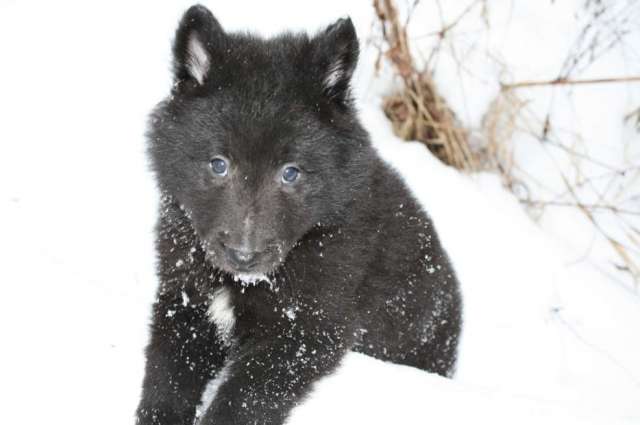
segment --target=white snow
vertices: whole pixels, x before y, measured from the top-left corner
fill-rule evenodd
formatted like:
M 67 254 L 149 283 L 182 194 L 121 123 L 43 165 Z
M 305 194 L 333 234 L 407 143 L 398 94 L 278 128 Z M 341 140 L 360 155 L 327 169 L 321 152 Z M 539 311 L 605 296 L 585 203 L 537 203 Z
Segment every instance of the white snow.
M 0 2 L 0 118 L 0 221 L 3 306 L 0 310 L 0 334 L 4 340 L 0 356 L 1 423 L 21 425 L 37 423 L 94 424 L 132 423 L 140 392 L 149 314 L 156 288 L 153 230 L 158 200 L 144 153 L 144 132 L 149 109 L 170 91 L 170 42 L 180 15 L 192 2 L 83 2 L 70 0 L 66 2 Z M 600 249 L 595 249 L 593 262 L 575 262 L 591 232 L 572 213 L 549 214 L 540 225 L 534 224 L 494 175 L 465 176 L 437 162 L 421 144 L 397 141 L 380 109 L 380 94 L 392 86 L 385 73 L 379 79 L 370 74 L 377 52 L 365 44 L 374 17 L 369 2 L 236 1 L 228 2 L 205 1 L 226 29 L 250 29 L 266 35 L 285 29 L 315 30 L 349 14 L 361 35 L 362 55 L 356 74 L 355 92 L 363 120 L 381 156 L 396 168 L 432 217 L 460 277 L 465 303 L 465 324 L 457 376 L 451 380 L 354 354 L 347 356 L 338 374 L 319 382 L 306 403 L 294 411 L 289 424 L 340 423 L 475 423 L 615 424 L 640 423 L 640 298 L 628 284 L 616 284 L 599 270 Z M 502 51 L 521 78 L 555 77 L 563 58 L 559 52 L 573 40 L 567 34 L 573 2 L 506 2 L 490 38 L 476 42 Z M 638 145 L 638 134 L 624 130 L 619 116 L 639 98 L 617 85 L 575 91 L 577 110 L 562 102 L 555 106 L 563 125 L 574 122 L 596 141 L 612 138 L 602 149 L 611 161 L 622 154 L 616 142 L 625 137 Z M 471 41 L 464 60 L 475 76 L 462 87 L 445 55 L 437 81 L 464 121 L 476 127 L 497 88 L 485 82 L 501 71 L 480 61 L 481 53 Z M 609 58 L 596 69 L 601 75 L 634 73 L 637 57 L 623 66 L 617 58 Z M 520 136 L 518 143 L 542 176 L 544 152 L 534 149 L 532 141 Z M 437 28 L 437 13 L 427 8 L 424 28 Z M 533 104 L 544 109 L 552 92 L 541 97 L 529 91 Z M 471 40 L 474 32 L 468 28 L 464 36 Z
M 541 397 L 535 398 L 473 385 L 463 385 L 436 375 L 416 373 L 414 369 L 404 366 L 390 366 L 361 354 L 353 353 L 346 358 L 338 374 L 322 380 L 317 386 L 317 391 L 303 407 L 294 410 L 287 424 L 319 425 L 328 423 L 345 424 L 355 423 L 390 424 L 417 424 L 436 423 L 445 424 L 492 423 L 505 424 L 512 423 L 538 425 L 542 423 L 573 424 L 579 425 L 586 424 L 634 423 L 630 418 L 625 418 L 621 415 L 614 419 L 610 413 L 604 413 L 595 405 L 583 405 L 577 402 L 558 402 Z
M 188 296 L 184 290 L 181 293 L 182 303 L 183 307 L 186 307 L 188 304 L 190 300 Z
M 290 306 L 282 310 L 284 314 L 291 322 L 295 320 L 297 316 L 297 312 L 300 308 L 296 306 Z
M 270 279 L 267 275 L 260 273 L 239 273 L 233 276 L 234 280 L 244 285 L 255 285 L 260 282 L 265 281 L 271 283 Z

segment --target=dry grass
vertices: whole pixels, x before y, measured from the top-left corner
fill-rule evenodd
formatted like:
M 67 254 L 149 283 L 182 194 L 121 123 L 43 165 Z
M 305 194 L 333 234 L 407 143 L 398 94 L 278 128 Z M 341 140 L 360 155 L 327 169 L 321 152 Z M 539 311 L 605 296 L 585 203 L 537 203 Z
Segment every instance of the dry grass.
M 633 23 L 640 19 L 640 8 L 637 0 L 586 0 L 576 12 L 582 23 L 578 36 L 569 49 L 564 62 L 555 77 L 537 81 L 509 81 L 510 70 L 498 57 L 487 51 L 487 60 L 502 70 L 498 83 L 501 89 L 487 109 L 480 127 L 472 131 L 461 122 L 436 87 L 428 66 L 441 53 L 450 54 L 457 64 L 460 77 L 469 73 L 458 51 L 454 34 L 457 24 L 477 11 L 489 30 L 488 0 L 470 0 L 464 11 L 448 24 L 444 21 L 440 0 L 430 4 L 440 11 L 441 29 L 426 34 L 438 40 L 429 52 L 412 52 L 406 29 L 419 0 L 410 2 L 407 16 L 401 19 L 394 0 L 373 0 L 382 35 L 378 68 L 383 58 L 390 64 L 401 85 L 398 91 L 387 96 L 383 103 L 384 112 L 391 122 L 396 135 L 403 139 L 421 141 L 443 162 L 464 171 L 493 171 L 499 173 L 505 186 L 516 196 L 533 219 L 541 217 L 548 208 L 573 208 L 581 213 L 598 235 L 608 243 L 615 257 L 611 262 L 616 269 L 626 271 L 636 286 L 640 289 L 640 232 L 636 219 L 640 213 L 632 201 L 639 198 L 635 184 L 640 178 L 640 165 L 632 163 L 616 167 L 591 156 L 581 136 L 556 127 L 551 111 L 542 117 L 537 114 L 523 95 L 534 96 L 529 89 L 537 87 L 554 87 L 560 93 L 593 84 L 637 83 L 640 79 L 638 75 L 607 76 L 595 79 L 580 78 L 582 73 L 612 49 L 625 47 L 626 35 L 637 30 Z M 549 172 L 559 175 L 562 186 L 554 188 L 548 187 L 527 171 L 528 164 L 515 161 L 513 142 L 517 135 L 538 141 L 547 155 Z M 624 119 L 640 131 L 640 108 L 628 112 Z
M 513 154 L 513 147 L 510 142 L 521 124 L 522 110 L 527 104 L 513 92 L 501 92 L 490 104 L 484 116 L 482 124 L 482 135 L 483 141 L 482 148 L 478 155 L 480 159 L 479 163 L 483 165 L 483 170 L 497 170 L 502 177 L 504 184 L 513 191 L 518 183 L 515 178 L 513 170 L 515 165 Z
M 417 67 L 411 52 L 405 24 L 401 23 L 397 9 L 392 0 L 374 0 L 374 6 L 381 26 L 384 40 L 388 48 L 383 53 L 384 57 L 390 61 L 402 82 L 402 90 L 390 95 L 385 99 L 383 107 L 386 115 L 391 121 L 395 134 L 405 140 L 415 140 L 423 142 L 440 160 L 447 164 L 466 171 L 477 170 L 477 165 L 469 141 L 469 133 L 463 126 L 445 100 L 439 93 L 428 71 Z

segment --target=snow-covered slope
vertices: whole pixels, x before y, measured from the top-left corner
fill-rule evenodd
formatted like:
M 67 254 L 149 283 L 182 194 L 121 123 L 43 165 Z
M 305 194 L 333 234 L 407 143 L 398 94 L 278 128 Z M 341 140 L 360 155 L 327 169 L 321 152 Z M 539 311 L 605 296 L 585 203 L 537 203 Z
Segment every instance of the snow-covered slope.
M 500 423 L 637 423 L 640 419 L 640 366 L 635 357 L 640 351 L 638 337 L 639 299 L 585 267 L 567 269 L 563 259 L 567 254 L 532 223 L 512 196 L 502 189 L 496 176 L 482 175 L 472 179 L 442 165 L 419 144 L 402 142 L 393 137 L 377 108 L 364 106 L 363 115 L 380 154 L 396 167 L 431 214 L 460 277 L 465 302 L 465 320 L 458 370 L 453 383 L 414 370 L 408 380 L 406 367 L 381 364 L 354 354 L 339 373 L 319 386 L 309 405 L 301 407 L 290 423 L 318 423 L 326 418 L 356 418 L 355 412 L 364 412 L 370 423 L 387 423 L 397 414 L 403 419 L 397 423 L 425 423 L 430 419 L 453 424 L 470 421 Z
M 147 112 L 169 89 L 169 42 L 180 14 L 191 2 L 6 2 L 0 3 L 0 197 L 0 221 L 3 306 L 0 310 L 0 389 L 2 396 L 0 423 L 23 424 L 43 423 L 92 424 L 131 423 L 139 395 L 149 307 L 155 291 L 153 240 L 156 194 L 145 160 L 143 135 Z M 457 377 L 451 381 L 405 367 L 390 365 L 355 354 L 348 358 L 337 375 L 324 381 L 291 419 L 291 423 L 349 422 L 348 418 L 367 417 L 350 423 L 485 423 L 637 423 L 640 419 L 640 302 L 638 297 L 611 283 L 585 265 L 566 268 L 564 248 L 530 222 L 517 203 L 491 175 L 465 177 L 437 162 L 422 145 L 397 141 L 379 110 L 380 93 L 389 82 L 372 78 L 369 66 L 376 53 L 365 47 L 357 81 L 362 117 L 381 155 L 398 170 L 433 217 L 461 279 L 465 301 L 465 326 Z M 364 42 L 374 17 L 369 2 L 206 2 L 228 29 L 255 29 L 267 35 L 285 28 L 316 29 L 347 13 L 352 16 Z

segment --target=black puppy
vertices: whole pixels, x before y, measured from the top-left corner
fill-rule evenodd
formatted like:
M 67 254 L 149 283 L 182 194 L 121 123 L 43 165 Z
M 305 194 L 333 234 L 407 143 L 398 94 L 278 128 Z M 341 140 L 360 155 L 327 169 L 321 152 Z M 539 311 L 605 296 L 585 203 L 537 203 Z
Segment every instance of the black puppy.
M 149 136 L 149 152 L 162 196 L 157 239 L 160 287 L 155 301 L 143 393 L 137 413 L 138 424 L 191 425 L 205 385 L 224 368 L 224 378 L 211 405 L 200 419 L 202 424 L 281 424 L 318 379 L 332 372 L 350 349 L 381 359 L 416 367 L 446 376 L 453 372 L 461 323 L 461 302 L 456 278 L 431 222 L 399 178 L 376 154 L 356 115 L 349 92 L 350 80 L 358 58 L 358 41 L 351 21 L 343 18 L 315 36 L 288 33 L 267 40 L 250 35 L 225 32 L 208 9 L 195 5 L 182 17 L 173 46 L 175 83 L 170 97 L 158 105 L 152 115 Z

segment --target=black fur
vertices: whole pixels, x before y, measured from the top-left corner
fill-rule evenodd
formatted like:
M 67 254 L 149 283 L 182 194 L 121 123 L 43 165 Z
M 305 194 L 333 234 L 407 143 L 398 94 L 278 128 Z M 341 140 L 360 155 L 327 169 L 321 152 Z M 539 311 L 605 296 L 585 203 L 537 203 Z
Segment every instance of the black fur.
M 430 221 L 397 175 L 378 158 L 359 122 L 349 94 L 349 81 L 357 61 L 358 43 L 351 20 L 341 20 L 311 38 L 304 34 L 286 34 L 267 40 L 244 34 L 227 34 L 207 9 L 196 5 L 187 11 L 177 31 L 174 47 L 175 84 L 171 96 L 153 111 L 149 135 L 149 151 L 162 196 L 157 242 L 160 286 L 153 316 L 142 397 L 137 413 L 138 424 L 191 425 L 205 385 L 226 365 L 227 376 L 200 422 L 204 424 L 281 424 L 319 378 L 331 372 L 349 349 L 447 376 L 453 371 L 461 322 L 461 302 L 455 275 Z M 230 334 L 224 334 L 207 316 L 213 294 L 222 289 L 227 292 L 236 322 Z M 191 37 L 197 37 L 208 57 L 205 78 L 196 78 L 190 65 Z M 218 155 L 228 160 L 229 172 L 223 177 L 212 174 L 209 161 Z M 238 265 L 228 254 L 233 249 L 256 253 L 254 264 Z M 236 276 L 247 271 L 267 275 L 269 280 L 251 284 L 236 281 Z M 293 164 L 300 170 L 300 178 L 291 184 L 281 181 L 283 167 Z

